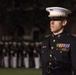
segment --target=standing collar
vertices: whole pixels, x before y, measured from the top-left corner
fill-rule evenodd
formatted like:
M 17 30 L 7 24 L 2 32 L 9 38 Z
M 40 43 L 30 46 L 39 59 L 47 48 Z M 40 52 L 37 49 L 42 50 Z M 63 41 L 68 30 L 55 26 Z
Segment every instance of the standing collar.
M 55 35 L 52 33 L 52 37 L 60 38 L 62 35 L 66 33 L 66 31 L 63 31 L 62 33 Z

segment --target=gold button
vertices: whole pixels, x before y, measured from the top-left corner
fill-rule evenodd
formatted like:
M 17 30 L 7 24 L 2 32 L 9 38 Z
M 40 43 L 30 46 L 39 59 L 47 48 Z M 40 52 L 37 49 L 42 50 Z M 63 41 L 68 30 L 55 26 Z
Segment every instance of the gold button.
M 50 61 L 49 65 L 53 64 L 51 63 Z
M 59 52 L 62 53 L 62 51 Z
M 55 42 L 55 40 L 52 41 Z
M 51 47 L 52 50 L 54 47 Z
M 52 57 L 52 55 L 50 53 L 50 57 Z

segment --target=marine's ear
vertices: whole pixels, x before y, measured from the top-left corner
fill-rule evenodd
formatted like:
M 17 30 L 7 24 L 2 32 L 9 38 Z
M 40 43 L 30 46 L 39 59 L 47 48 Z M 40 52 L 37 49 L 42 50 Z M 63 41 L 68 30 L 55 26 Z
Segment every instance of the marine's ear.
M 64 27 L 67 23 L 67 20 L 63 20 L 62 24 Z

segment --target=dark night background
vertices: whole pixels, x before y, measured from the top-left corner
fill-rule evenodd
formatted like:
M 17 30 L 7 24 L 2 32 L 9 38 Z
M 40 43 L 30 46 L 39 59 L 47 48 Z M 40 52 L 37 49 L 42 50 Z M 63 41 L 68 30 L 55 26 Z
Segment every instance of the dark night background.
M 2 40 L 6 40 L 21 39 L 30 39 L 28 40 L 39 39 L 37 40 L 44 38 L 47 34 L 48 36 L 50 32 L 49 27 L 49 19 L 47 15 L 49 14 L 45 11 L 46 7 L 60 6 L 63 7 L 70 9 L 72 12 L 72 13 L 69 18 L 69 22 L 66 28 L 66 30 L 73 34 L 76 34 L 76 25 L 75 27 L 76 21 L 76 13 L 75 15 L 76 11 L 76 0 L 0 0 L 0 39 Z M 72 25 L 72 29 L 71 27 Z

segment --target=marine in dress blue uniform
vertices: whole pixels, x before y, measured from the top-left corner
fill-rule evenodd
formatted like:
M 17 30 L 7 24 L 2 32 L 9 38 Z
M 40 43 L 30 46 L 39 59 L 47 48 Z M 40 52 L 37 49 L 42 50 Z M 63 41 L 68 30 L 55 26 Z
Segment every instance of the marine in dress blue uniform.
M 23 63 L 25 68 L 29 68 L 29 42 L 23 42 Z
M 40 53 L 39 42 L 35 42 L 35 47 L 33 51 L 34 55 L 35 68 L 35 69 L 39 69 L 40 67 Z
M 23 43 L 19 42 L 17 44 L 17 65 L 18 67 L 22 67 L 22 44 Z
M 11 52 L 11 67 L 13 68 L 17 68 L 17 48 L 16 47 L 17 43 L 16 42 L 12 42 L 12 46 L 11 50 L 10 54 Z
M 45 8 L 47 9 L 45 10 L 49 12 L 49 16 L 51 20 L 50 21 L 50 28 L 52 33 L 49 37 L 45 38 L 42 42 L 42 48 L 41 52 L 42 64 L 42 75 L 72 75 L 72 70 L 74 71 L 74 75 L 76 75 L 76 57 L 75 59 L 76 55 L 76 37 L 75 37 L 70 34 L 66 33 L 65 29 L 64 31 L 64 27 L 65 27 L 67 23 L 67 18 L 69 13 L 70 15 L 71 11 L 65 8 L 59 7 L 47 7 L 49 8 Z
M 8 42 L 5 42 L 4 45 L 3 51 L 3 55 L 4 67 L 7 68 L 9 67 L 9 51 L 8 46 Z

